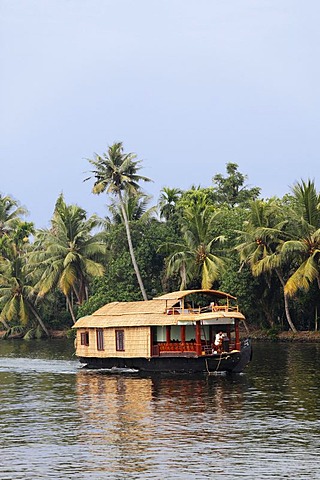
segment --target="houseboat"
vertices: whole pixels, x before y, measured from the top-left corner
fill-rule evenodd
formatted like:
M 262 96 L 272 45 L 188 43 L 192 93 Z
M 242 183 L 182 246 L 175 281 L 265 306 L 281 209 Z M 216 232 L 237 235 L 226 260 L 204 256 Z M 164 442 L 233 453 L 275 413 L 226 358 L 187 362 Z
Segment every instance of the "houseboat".
M 168 293 L 148 301 L 122 302 L 114 302 L 107 304 L 92 314 L 81 318 L 75 323 L 76 335 L 76 354 L 85 367 L 103 369 L 133 369 L 139 372 L 169 372 L 184 373 L 241 372 L 250 361 L 252 354 L 250 338 L 240 341 L 239 324 L 245 321 L 245 317 L 239 310 L 235 297 L 217 290 L 186 290 Z

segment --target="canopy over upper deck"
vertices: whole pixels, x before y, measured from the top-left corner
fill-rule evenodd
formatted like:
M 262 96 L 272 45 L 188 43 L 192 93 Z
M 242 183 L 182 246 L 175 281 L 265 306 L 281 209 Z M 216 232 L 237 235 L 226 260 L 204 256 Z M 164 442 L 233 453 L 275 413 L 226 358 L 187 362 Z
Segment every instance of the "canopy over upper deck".
M 206 296 L 206 295 L 213 298 L 223 298 L 235 300 L 237 298 L 229 294 L 218 290 L 204 289 L 197 289 L 195 290 L 184 290 L 167 293 L 162 295 L 158 297 L 156 297 L 156 299 L 160 299 L 175 300 L 177 301 L 185 298 L 191 295 L 198 294 L 200 294 Z
M 105 305 L 96 311 L 91 315 L 80 318 L 72 328 L 112 328 L 143 326 L 162 326 L 177 325 L 184 321 L 187 322 L 194 322 L 203 320 L 216 319 L 220 323 L 224 320 L 228 323 L 227 319 L 236 318 L 240 320 L 244 320 L 244 316 L 237 310 L 229 309 L 229 300 L 236 301 L 236 297 L 217 290 L 186 290 L 168 293 L 147 301 L 123 302 L 113 302 Z M 202 298 L 202 305 L 218 302 L 222 303 L 225 298 L 224 305 L 219 306 L 217 311 L 203 309 L 198 303 L 186 308 L 186 301 L 194 301 L 198 302 Z

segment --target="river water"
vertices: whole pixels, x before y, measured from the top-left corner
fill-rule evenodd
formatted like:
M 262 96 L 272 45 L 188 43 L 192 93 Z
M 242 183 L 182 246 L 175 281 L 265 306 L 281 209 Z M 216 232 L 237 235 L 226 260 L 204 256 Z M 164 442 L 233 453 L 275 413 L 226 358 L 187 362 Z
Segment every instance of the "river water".
M 72 341 L 63 340 L 45 341 L 0 341 L 0 480 L 75 479 L 79 480 L 166 479 L 320 479 L 320 391 L 319 384 L 320 344 L 255 344 L 253 361 L 242 375 L 217 375 L 198 377 L 157 376 L 152 378 L 143 378 L 133 375 L 114 375 L 81 369 L 73 353 Z

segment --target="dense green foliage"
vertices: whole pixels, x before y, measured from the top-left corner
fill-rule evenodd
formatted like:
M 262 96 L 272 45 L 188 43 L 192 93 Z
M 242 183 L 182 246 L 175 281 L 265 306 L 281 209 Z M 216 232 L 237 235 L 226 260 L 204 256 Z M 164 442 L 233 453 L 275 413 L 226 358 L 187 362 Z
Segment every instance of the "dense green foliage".
M 140 300 L 182 288 L 213 288 L 223 290 L 237 297 L 241 309 L 247 317 L 249 325 L 276 331 L 290 328 L 296 330 L 318 328 L 320 307 L 320 196 L 313 181 L 302 181 L 293 186 L 292 190 L 282 198 L 261 199 L 259 187 L 247 188 L 244 183 L 247 177 L 239 172 L 236 164 L 227 164 L 227 176 L 214 174 L 212 187 L 193 187 L 185 191 L 178 188 L 164 187 L 156 205 L 150 206 L 151 198 L 140 191 L 139 181 L 148 179 L 137 174 L 140 167 L 133 154 L 125 154 L 120 143 L 109 147 L 108 152 L 90 161 L 93 166 L 94 193 L 104 192 L 113 194 L 109 207 L 109 216 L 104 219 L 88 218 L 85 210 L 75 205 L 67 205 L 61 195 L 57 200 L 50 228 L 46 230 L 35 230 L 33 224 L 24 220 L 26 212 L 12 197 L 0 195 L 0 320 L 6 333 L 32 336 L 49 335 L 51 329 L 70 328 L 74 319 L 93 312 L 108 302 Z

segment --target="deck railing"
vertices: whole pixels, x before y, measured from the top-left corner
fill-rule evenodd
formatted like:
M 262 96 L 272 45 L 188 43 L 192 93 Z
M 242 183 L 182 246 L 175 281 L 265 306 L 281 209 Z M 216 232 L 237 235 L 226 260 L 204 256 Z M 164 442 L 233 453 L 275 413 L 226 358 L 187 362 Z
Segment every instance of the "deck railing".
M 172 307 L 168 309 L 167 310 L 167 315 L 178 315 L 182 314 L 184 315 L 193 314 L 197 314 L 215 312 L 223 311 L 226 312 L 238 312 L 239 310 L 238 306 L 222 305 L 210 305 L 210 306 L 191 308 Z
M 157 344 L 153 345 L 152 350 L 152 356 L 159 356 L 162 354 L 174 353 L 179 354 L 184 354 L 189 352 L 195 354 L 198 350 L 198 343 L 190 341 L 185 343 L 181 342 L 160 342 Z M 216 351 L 214 346 L 207 343 L 202 343 L 200 349 L 203 354 L 213 354 L 214 351 Z M 230 343 L 228 350 L 223 351 L 230 351 L 235 348 L 234 343 Z

